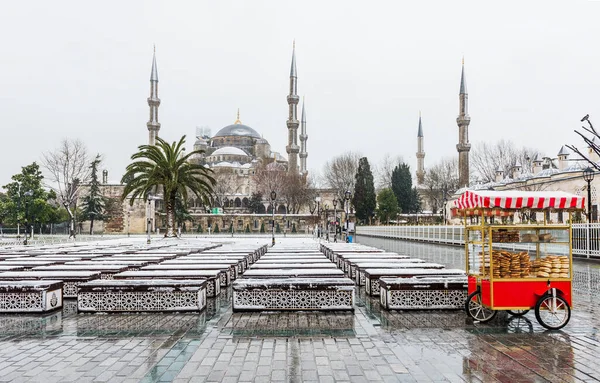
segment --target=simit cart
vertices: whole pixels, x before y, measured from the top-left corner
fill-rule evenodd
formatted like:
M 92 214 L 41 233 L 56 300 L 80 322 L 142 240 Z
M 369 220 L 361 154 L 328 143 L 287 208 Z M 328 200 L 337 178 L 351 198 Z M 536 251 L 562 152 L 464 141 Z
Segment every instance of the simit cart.
M 572 292 L 572 260 L 571 213 L 585 209 L 585 198 L 562 192 L 492 191 L 466 190 L 454 203 L 454 212 L 465 219 L 466 270 L 468 275 L 468 295 L 465 305 L 466 312 L 476 321 L 485 322 L 493 319 L 498 310 L 505 310 L 516 316 L 521 316 L 534 308 L 536 318 L 541 325 L 548 329 L 560 329 L 568 323 L 571 314 Z

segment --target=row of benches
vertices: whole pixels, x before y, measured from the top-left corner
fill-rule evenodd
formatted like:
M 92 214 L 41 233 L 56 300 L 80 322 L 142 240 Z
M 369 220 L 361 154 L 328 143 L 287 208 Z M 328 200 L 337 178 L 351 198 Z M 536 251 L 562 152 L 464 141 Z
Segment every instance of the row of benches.
M 354 310 L 354 284 L 350 279 L 319 251 L 315 243 L 309 240 L 290 241 L 286 244 L 279 244 L 271 249 L 238 280 L 233 283 L 233 312 L 246 311 L 281 310 L 285 311 L 302 310 L 317 310 L 321 311 L 342 310 Z
M 146 249 L 133 249 L 129 246 L 98 249 L 78 249 L 65 252 L 60 249 L 32 249 L 26 253 L 0 251 L 0 267 L 9 263 L 22 269 L 0 272 L 0 312 L 43 312 L 61 307 L 62 298 L 76 298 L 79 312 L 116 311 L 200 311 L 206 306 L 206 298 L 217 296 L 222 286 L 227 286 L 242 273 L 266 251 L 266 245 L 239 246 L 235 249 L 228 246 L 215 249 L 217 245 L 209 243 L 203 246 L 196 244 L 178 243 L 166 247 Z
M 454 269 L 446 269 L 444 265 L 427 262 L 404 255 L 386 252 L 382 250 L 356 244 L 334 243 L 323 243 L 320 250 L 360 287 L 364 286 L 366 293 L 371 296 L 378 296 L 382 307 L 389 309 L 458 309 L 464 307 L 467 291 L 467 278 L 464 270 Z

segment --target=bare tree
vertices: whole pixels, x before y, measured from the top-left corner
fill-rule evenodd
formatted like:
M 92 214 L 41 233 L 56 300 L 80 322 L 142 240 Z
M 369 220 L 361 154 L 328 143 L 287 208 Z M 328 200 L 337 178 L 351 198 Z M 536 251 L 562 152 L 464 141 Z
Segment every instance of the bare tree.
M 582 128 L 586 133 L 582 133 L 576 130 L 574 132 L 580 136 L 584 141 L 590 150 L 595 153 L 596 156 L 600 156 L 600 134 L 593 126 L 589 118 L 589 114 L 586 114 L 581 120 L 581 122 L 588 122 L 589 128 L 582 126 Z M 586 155 L 575 146 L 573 145 L 565 145 L 570 149 L 579 155 L 582 159 L 586 161 L 590 164 L 592 169 L 600 170 L 600 166 L 598 162 Z M 591 136 L 585 135 L 587 134 Z
M 449 158 L 444 158 L 429 168 L 425 174 L 423 194 L 428 204 L 433 212 L 439 211 L 443 206 L 444 199 L 448 198 L 453 193 L 458 189 L 459 182 L 458 175 L 458 159 L 455 157 L 447 157 Z
M 336 190 L 338 200 L 344 200 L 344 193 L 348 190 L 353 192 L 355 184 L 355 176 L 358 169 L 358 165 L 361 154 L 354 152 L 346 152 L 325 163 L 323 172 L 324 180 L 329 187 Z
M 285 186 L 287 171 L 282 165 L 275 163 L 270 163 L 265 165 L 262 165 L 256 168 L 253 180 L 256 190 L 263 195 L 263 197 L 270 201 L 270 195 L 272 191 L 276 192 L 277 196 L 281 196 L 283 194 L 283 190 Z
M 373 167 L 373 171 L 376 182 L 376 186 L 377 190 L 381 190 L 387 188 L 391 188 L 392 182 L 392 173 L 395 167 L 400 164 L 404 163 L 403 157 L 398 155 L 396 156 L 392 156 L 386 153 L 381 162 Z
M 498 169 L 502 170 L 505 175 L 510 175 L 517 162 L 521 164 L 526 172 L 530 171 L 530 165 L 532 160 L 539 155 L 539 151 L 535 149 L 524 147 L 518 147 L 511 141 L 501 140 L 495 143 L 489 143 L 483 142 L 475 145 L 471 154 L 471 163 L 479 179 L 485 183 L 494 181 Z
M 214 197 L 214 201 L 216 205 L 222 207 L 228 195 L 234 194 L 238 192 L 241 186 L 237 181 L 237 176 L 231 168 L 214 168 L 213 171 L 213 177 L 216 183 L 213 189 Z
M 285 177 L 285 182 L 281 191 L 281 197 L 285 202 L 288 213 L 298 214 L 304 206 L 310 207 L 316 196 L 316 189 L 311 178 L 305 178 L 300 175 L 291 175 L 287 174 Z
M 82 141 L 78 140 L 64 139 L 56 150 L 43 154 L 43 164 L 49 174 L 48 179 L 53 183 L 49 185 L 56 193 L 59 201 L 65 208 L 69 216 L 70 224 L 70 236 L 75 237 L 75 226 L 76 204 L 82 184 L 88 183 L 90 175 L 89 160 L 87 150 Z

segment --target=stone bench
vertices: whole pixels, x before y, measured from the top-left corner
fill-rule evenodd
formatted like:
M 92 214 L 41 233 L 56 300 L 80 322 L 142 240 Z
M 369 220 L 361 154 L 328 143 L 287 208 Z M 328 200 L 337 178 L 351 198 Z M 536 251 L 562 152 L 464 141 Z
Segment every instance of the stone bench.
M 380 253 L 364 253 L 338 254 L 334 262 L 339 266 L 337 267 L 343 268 L 344 264 L 347 260 L 363 258 L 367 258 L 375 260 L 376 259 L 408 259 L 411 257 L 390 252 L 382 252 Z
M 77 298 L 77 287 L 82 283 L 97 279 L 100 279 L 100 272 L 84 271 L 10 271 L 0 273 L 0 281 L 38 280 L 58 280 L 63 281 L 63 298 Z
M 216 250 L 211 250 L 199 253 L 193 256 L 201 256 L 205 255 L 212 256 L 243 256 L 247 258 L 249 263 L 252 264 L 262 256 L 262 251 L 258 250 L 230 250 L 214 249 Z
M 222 274 L 227 275 L 227 273 L 216 270 L 191 270 L 187 271 L 183 270 L 141 270 L 139 271 L 128 271 L 117 274 L 116 273 L 113 280 L 132 279 L 143 279 L 145 280 L 152 279 L 197 280 L 199 279 L 206 280 L 206 293 L 208 297 L 215 297 L 219 295 L 221 290 L 220 275 Z
M 189 280 L 145 279 L 141 280 L 102 280 L 85 283 L 79 286 L 79 291 L 77 299 L 77 308 L 79 312 L 143 312 L 202 311 L 206 306 L 206 280 L 201 279 Z
M 312 263 L 265 263 L 261 260 L 253 265 L 252 269 L 337 269 L 336 265 L 330 262 Z
M 407 278 L 418 277 L 436 277 L 459 276 L 465 276 L 465 270 L 453 269 L 436 269 L 414 268 L 405 268 L 403 269 L 366 269 L 362 271 L 358 273 L 364 273 L 365 277 L 365 290 L 369 296 L 378 296 L 380 293 L 380 278 L 385 277 Z
M 100 272 L 100 279 L 112 279 L 115 274 L 128 270 L 128 266 L 124 265 L 102 265 L 98 264 L 92 265 L 72 265 L 63 264 L 59 265 L 41 266 L 32 269 L 32 271 L 85 271 Z
M 393 278 L 380 278 L 379 282 L 380 290 L 380 300 L 381 306 L 389 310 L 392 309 L 464 309 L 464 305 L 467 297 L 467 292 L 468 284 L 466 276 L 459 277 L 453 276 L 445 277 Z
M 320 252 L 326 255 L 330 260 L 335 262 L 335 260 L 337 257 L 337 253 L 367 253 L 384 252 L 384 250 L 378 249 L 373 247 L 356 245 L 356 244 L 337 243 L 337 244 L 326 243 L 321 245 Z
M 242 277 L 247 278 L 266 279 L 273 278 L 345 278 L 345 274 L 340 270 L 335 268 L 331 269 L 266 269 L 254 268 L 254 266 L 246 271 Z
M 202 256 L 202 257 L 193 255 L 189 257 L 181 258 L 174 260 L 165 261 L 160 263 L 161 265 L 174 264 L 228 264 L 235 265 L 236 269 L 236 277 L 245 271 L 250 265 L 247 259 L 243 257 L 220 257 Z
M 221 287 L 229 286 L 233 280 L 237 279 L 237 269 L 235 265 L 227 264 L 204 264 L 184 263 L 162 264 L 150 265 L 143 268 L 140 270 L 212 270 L 216 270 L 225 273 L 220 275 L 220 279 Z
M 0 313 L 41 313 L 51 311 L 62 307 L 63 289 L 63 282 L 59 280 L 22 280 L 18 281 L 0 281 Z
M 293 310 L 354 310 L 354 285 L 352 281 L 346 278 L 286 278 L 256 279 L 243 277 L 233 283 L 233 312 L 246 311 Z
M 356 276 L 356 273 L 359 268 L 386 268 L 401 267 L 407 264 L 421 264 L 426 263 L 425 261 L 420 259 L 414 258 L 407 258 L 405 259 L 395 259 L 367 260 L 357 259 L 348 260 L 344 261 L 345 269 L 342 270 L 352 279 L 355 280 Z
M 446 267 L 444 265 L 436 263 L 419 262 L 413 263 L 392 263 L 384 265 L 379 267 L 357 266 L 355 272 L 355 278 L 353 279 L 358 286 L 365 286 L 367 277 L 365 271 L 368 269 L 373 274 L 387 270 L 393 270 L 416 269 L 443 269 Z
M 61 263 L 49 260 L 22 259 L 13 259 L 5 261 L 0 261 L 0 266 L 18 266 L 23 268 L 26 270 L 30 270 L 34 268 L 34 267 L 51 265 Z
M 140 269 L 141 267 L 149 265 L 149 262 L 139 261 L 122 261 L 116 260 L 118 261 L 108 260 L 96 260 L 94 261 L 76 261 L 65 263 L 65 265 L 88 265 L 92 266 L 101 265 L 109 265 L 122 266 L 127 268 L 127 271 L 135 271 Z

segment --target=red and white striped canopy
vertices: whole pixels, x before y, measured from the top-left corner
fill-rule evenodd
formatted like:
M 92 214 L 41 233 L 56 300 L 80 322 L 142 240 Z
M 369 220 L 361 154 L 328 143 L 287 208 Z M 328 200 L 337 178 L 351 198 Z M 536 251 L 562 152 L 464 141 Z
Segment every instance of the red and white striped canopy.
M 484 191 L 466 190 L 458 199 L 454 201 L 454 206 L 459 209 L 472 209 L 476 208 L 493 209 L 497 208 L 504 209 L 531 209 L 535 210 L 550 209 L 585 209 L 585 198 L 564 192 L 556 191 L 547 192 L 543 191 Z

